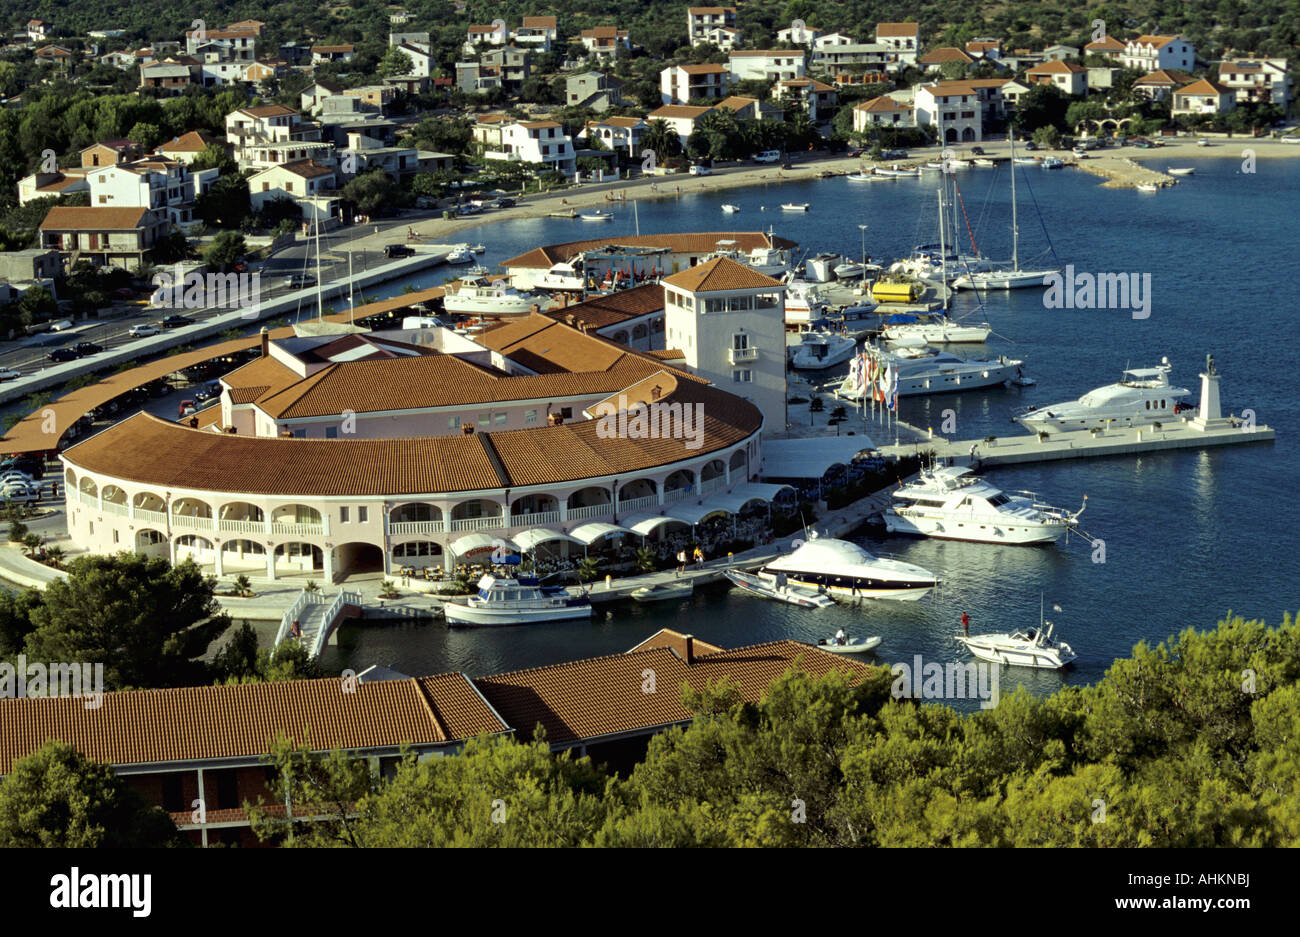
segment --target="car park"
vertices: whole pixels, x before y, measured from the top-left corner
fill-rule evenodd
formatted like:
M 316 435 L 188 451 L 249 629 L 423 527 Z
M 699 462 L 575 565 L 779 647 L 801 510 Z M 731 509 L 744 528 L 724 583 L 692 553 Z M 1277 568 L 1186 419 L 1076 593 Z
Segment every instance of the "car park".
M 57 348 L 47 354 L 47 358 L 51 361 L 58 363 L 73 361 L 78 359 L 82 356 L 72 347 Z
M 402 258 L 414 256 L 415 250 L 409 246 L 401 244 L 389 244 L 384 247 L 384 253 L 387 258 Z
M 139 324 L 129 328 L 129 335 L 133 337 L 157 336 L 161 331 L 155 326 L 147 324 Z

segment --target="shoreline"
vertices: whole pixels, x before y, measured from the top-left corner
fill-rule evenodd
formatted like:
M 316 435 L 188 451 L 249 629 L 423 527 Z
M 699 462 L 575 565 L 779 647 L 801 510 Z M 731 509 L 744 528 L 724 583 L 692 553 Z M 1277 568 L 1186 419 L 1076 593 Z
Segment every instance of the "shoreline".
M 516 207 L 448 221 L 440 218 L 426 219 L 409 224 L 421 240 L 442 241 L 458 232 L 510 220 L 545 217 L 556 211 L 602 207 L 616 211 L 634 201 L 657 201 L 705 192 L 747 187 L 774 186 L 817 179 L 820 173 L 845 174 L 865 167 L 914 166 L 941 158 L 942 147 L 910 150 L 907 159 L 875 162 L 857 157 L 824 157 L 801 163 L 786 171 L 771 165 L 724 167 L 705 177 L 686 174 L 635 178 L 528 195 Z M 1108 178 L 1101 186 L 1111 188 L 1134 188 L 1137 184 L 1153 183 L 1165 186 L 1178 183 L 1178 179 L 1142 164 L 1151 160 L 1241 159 L 1243 150 L 1252 149 L 1257 161 L 1300 157 L 1300 145 L 1286 144 L 1275 139 L 1211 138 L 1211 146 L 1202 148 L 1190 138 L 1149 150 L 1120 147 L 1088 160 L 1067 159 L 1067 166 Z M 979 144 L 987 158 L 1009 159 L 1010 145 L 1005 141 Z M 598 234 L 601 223 L 586 223 L 574 218 L 574 224 L 587 234 L 575 232 L 572 241 Z M 357 240 L 364 243 L 372 237 L 376 244 L 392 242 L 391 235 L 368 235 Z M 960 158 L 970 158 L 970 145 L 955 150 Z M 626 199 L 606 200 L 606 193 L 626 194 Z M 723 227 L 740 229 L 732 219 Z

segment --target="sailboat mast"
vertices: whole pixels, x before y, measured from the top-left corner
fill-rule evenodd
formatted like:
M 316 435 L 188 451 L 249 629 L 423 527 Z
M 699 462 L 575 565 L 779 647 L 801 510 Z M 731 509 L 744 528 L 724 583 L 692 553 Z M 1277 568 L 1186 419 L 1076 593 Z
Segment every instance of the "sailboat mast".
M 1012 229 L 1013 241 L 1013 272 L 1018 273 L 1020 269 L 1018 263 L 1018 224 L 1015 177 L 1016 168 L 1014 142 L 1014 127 L 1010 129 L 1011 149 L 1011 160 L 1010 164 L 1011 186 Z
M 321 278 L 320 245 L 319 242 L 319 212 L 315 211 L 315 218 L 316 281 L 316 289 L 318 309 L 318 318 L 323 319 L 323 308 Z

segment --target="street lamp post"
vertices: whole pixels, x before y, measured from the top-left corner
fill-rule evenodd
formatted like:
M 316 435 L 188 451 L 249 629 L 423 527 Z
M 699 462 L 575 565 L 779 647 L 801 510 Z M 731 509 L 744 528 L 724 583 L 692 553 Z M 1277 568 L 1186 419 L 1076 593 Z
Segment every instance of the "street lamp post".
M 862 258 L 861 262 L 862 268 L 861 273 L 862 285 L 864 290 L 867 273 L 866 267 L 865 244 L 865 231 L 869 226 L 865 224 L 858 224 L 861 234 L 861 252 Z

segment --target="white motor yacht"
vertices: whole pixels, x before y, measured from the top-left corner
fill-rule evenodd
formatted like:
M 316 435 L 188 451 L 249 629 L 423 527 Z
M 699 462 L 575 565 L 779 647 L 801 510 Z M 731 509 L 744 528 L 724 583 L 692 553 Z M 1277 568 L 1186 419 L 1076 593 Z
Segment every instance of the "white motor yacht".
M 534 285 L 544 290 L 569 291 L 582 291 L 585 287 L 585 279 L 583 275 L 574 265 L 567 263 L 556 263 L 548 271 L 535 279 Z
M 837 396 L 859 401 L 873 386 L 885 390 L 883 384 L 890 376 L 896 381 L 898 396 L 911 396 L 986 388 L 1005 384 L 1018 375 L 1022 361 L 1001 356 L 994 360 L 964 359 L 950 353 L 927 347 L 914 348 L 908 347 L 889 351 L 873 348 L 866 352 L 868 358 L 875 360 L 877 374 L 874 379 L 867 375 L 867 369 L 851 369 L 849 375 L 835 392 Z
M 752 594 L 805 608 L 820 608 L 834 606 L 834 600 L 822 591 L 811 588 L 804 588 L 777 585 L 761 577 L 739 570 L 729 569 L 724 571 L 724 576 L 735 585 L 741 589 Z
M 822 590 L 834 596 L 873 598 L 913 601 L 918 600 L 938 585 L 939 579 L 935 574 L 921 567 L 893 559 L 873 556 L 860 546 L 849 541 L 818 536 L 815 531 L 809 533 L 808 539 L 789 554 L 781 556 L 759 570 L 758 576 L 779 588 L 784 585 Z
M 791 362 L 794 368 L 802 370 L 820 370 L 830 368 L 851 358 L 856 351 L 856 343 L 853 339 L 833 332 L 823 331 L 808 331 L 801 334 L 801 343 L 793 352 Z
M 734 204 L 725 203 L 720 207 L 724 213 L 736 213 L 740 211 L 740 207 Z
M 456 290 L 446 292 L 443 299 L 443 306 L 448 313 L 478 316 L 509 316 L 526 315 L 534 305 L 544 309 L 551 304 L 550 298 L 519 292 L 502 281 L 493 281 L 484 276 L 464 276 L 459 279 Z
M 453 248 L 445 257 L 445 262 L 449 264 L 458 264 L 471 263 L 475 260 L 472 252 L 467 245 L 460 245 Z
M 860 637 L 836 637 L 819 639 L 816 646 L 821 650 L 837 654 L 857 654 L 870 652 L 880 645 L 882 640 L 880 636 Z
M 881 329 L 885 340 L 892 344 L 911 344 L 918 340 L 925 343 L 946 344 L 969 343 L 984 343 L 992 332 L 988 322 L 971 324 L 960 322 L 943 315 L 929 315 L 895 314 L 888 319 Z
M 788 274 L 792 268 L 792 257 L 789 249 L 770 247 L 756 247 L 747 253 L 740 250 L 735 240 L 719 240 L 716 249 L 702 260 L 724 257 L 746 265 L 759 272 L 775 278 L 780 278 Z
M 1170 365 L 1167 358 L 1157 367 L 1125 370 L 1120 381 L 1093 390 L 1074 401 L 1038 407 L 1031 407 L 1017 413 L 1014 419 L 1033 432 L 1061 432 L 1075 430 L 1139 427 L 1158 422 L 1179 420 L 1183 412 L 1195 409 L 1179 400 L 1190 393 L 1187 389 L 1172 386 L 1169 381 Z
M 500 577 L 489 574 L 480 578 L 477 595 L 470 597 L 465 605 L 449 601 L 443 607 L 448 624 L 490 626 L 532 623 L 542 621 L 590 618 L 592 610 L 590 599 L 586 595 L 574 596 L 560 586 L 545 587 L 534 577 L 521 575 L 516 578 Z
M 781 206 L 781 210 L 785 211 L 800 212 L 807 212 L 810 207 L 810 203 L 783 203 Z
M 787 327 L 805 325 L 824 316 L 827 310 L 827 303 L 822 297 L 816 284 L 800 280 L 793 280 L 788 283 L 785 298 L 785 320 Z
M 1070 645 L 1052 638 L 1053 624 L 1043 620 L 1041 610 L 1039 627 L 1005 633 L 999 633 L 970 636 L 958 636 L 956 640 L 967 647 L 977 659 L 1008 666 L 1019 666 L 1043 669 L 1061 669 L 1078 658 Z
M 916 479 L 893 492 L 894 503 L 882 513 L 888 532 L 985 543 L 1034 544 L 1055 542 L 1076 523 L 1083 509 L 1073 512 L 1040 503 L 1032 492 L 1004 492 L 983 478 L 973 475 L 968 467 L 949 466 L 920 471 Z

